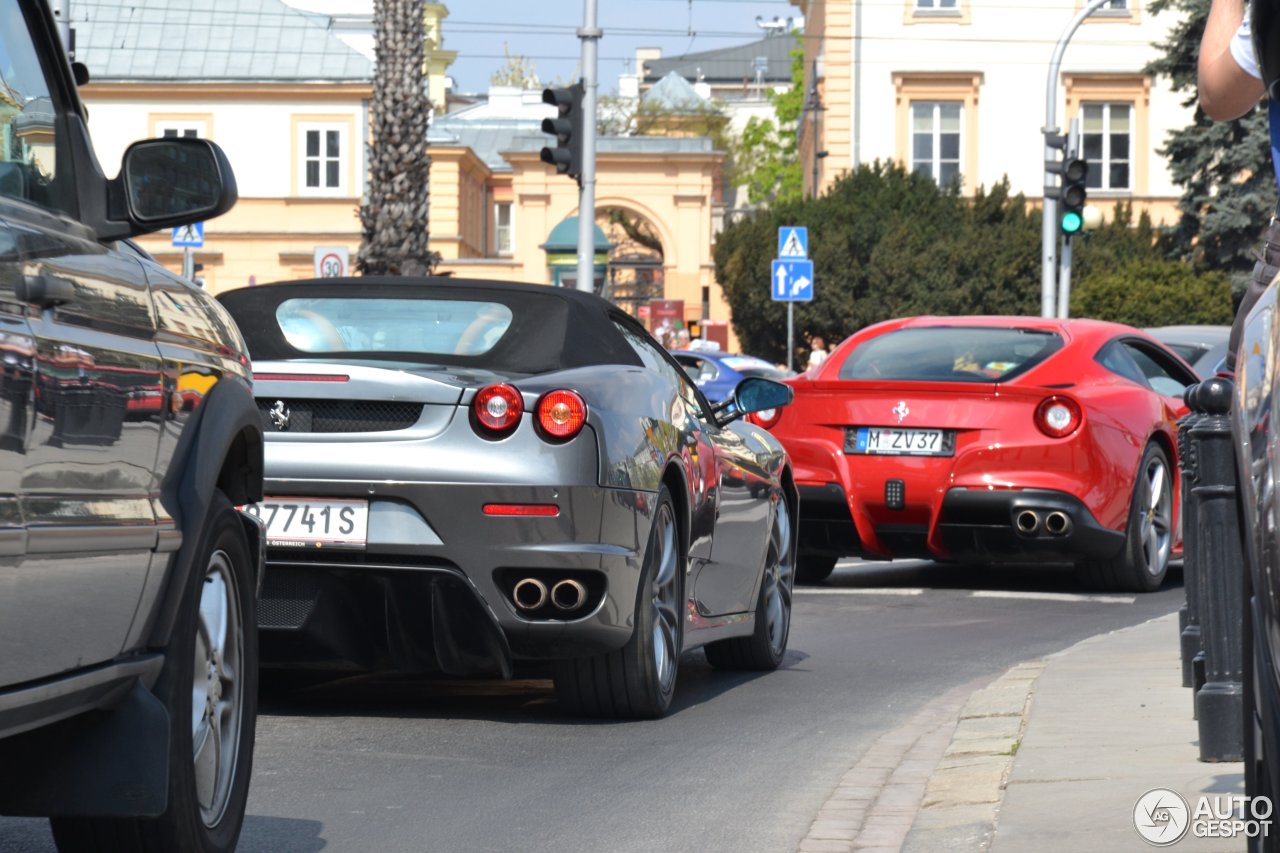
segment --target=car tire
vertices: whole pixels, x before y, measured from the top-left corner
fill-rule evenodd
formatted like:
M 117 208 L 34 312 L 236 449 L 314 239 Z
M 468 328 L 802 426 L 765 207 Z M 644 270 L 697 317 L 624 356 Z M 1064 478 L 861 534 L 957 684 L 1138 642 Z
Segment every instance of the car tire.
M 152 692 L 164 703 L 170 718 L 168 809 L 159 817 L 130 819 L 56 818 L 50 821 L 59 851 L 103 851 L 107 853 L 230 853 L 235 850 L 242 826 L 251 776 L 256 721 L 258 664 L 255 566 L 238 513 L 221 492 L 215 492 L 192 576 L 188 579 L 163 668 Z
M 554 681 L 559 703 L 570 712 L 597 717 L 645 719 L 661 717 L 668 710 L 673 696 L 682 644 L 684 615 L 683 582 L 687 561 L 672 499 L 665 485 L 659 492 L 639 580 L 632 636 L 623 648 L 605 654 L 557 662 Z
M 738 670 L 767 671 L 777 669 L 786 654 L 792 608 L 792 593 L 795 576 L 796 556 L 791 514 L 787 501 L 783 498 L 777 502 L 767 550 L 764 572 L 756 604 L 753 633 L 749 636 L 732 638 L 711 643 L 703 648 L 708 662 L 716 668 Z
M 1266 657 L 1257 647 L 1253 624 L 1253 601 L 1251 593 L 1246 591 L 1243 625 L 1243 674 L 1242 697 L 1245 716 L 1243 723 L 1243 770 L 1245 794 L 1249 802 L 1263 799 L 1272 804 L 1276 804 L 1274 775 L 1277 767 L 1275 754 L 1276 742 L 1275 732 L 1270 740 L 1263 733 L 1275 717 L 1274 698 L 1269 689 L 1270 679 L 1263 678 L 1259 667 L 1265 666 Z M 1249 835 L 1246 849 L 1251 853 L 1274 853 L 1280 846 L 1280 840 L 1276 836 L 1276 817 L 1274 813 L 1268 821 L 1267 832 L 1261 836 Z
M 1124 545 L 1114 558 L 1088 560 L 1078 566 L 1079 579 L 1087 586 L 1118 591 L 1149 592 L 1159 589 L 1166 577 L 1172 553 L 1174 522 L 1173 498 L 1174 474 L 1165 451 L 1155 443 L 1147 445 L 1139 466 L 1129 510 Z
M 796 582 L 804 584 L 816 584 L 825 580 L 833 573 L 838 557 L 807 554 L 799 554 L 796 570 Z

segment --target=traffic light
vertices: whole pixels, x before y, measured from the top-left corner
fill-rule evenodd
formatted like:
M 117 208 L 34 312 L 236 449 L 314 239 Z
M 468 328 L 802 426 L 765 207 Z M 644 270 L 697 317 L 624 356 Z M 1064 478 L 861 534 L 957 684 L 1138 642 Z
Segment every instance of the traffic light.
M 580 81 L 566 88 L 545 88 L 542 97 L 543 102 L 558 107 L 558 117 L 544 119 L 541 126 L 542 132 L 556 136 L 556 146 L 546 146 L 541 149 L 540 158 L 543 162 L 554 165 L 558 174 L 565 174 L 575 179 L 579 179 L 582 168 L 582 134 L 584 117 L 582 105 L 585 92 L 584 85 Z
M 1065 235 L 1070 236 L 1081 231 L 1084 225 L 1084 208 L 1087 196 L 1086 180 L 1088 173 L 1088 163 L 1070 153 L 1062 165 L 1062 185 L 1059 196 L 1061 207 L 1059 214 L 1060 231 Z
M 1045 161 L 1045 172 L 1060 175 L 1060 184 L 1054 188 L 1046 180 L 1045 197 L 1058 199 L 1060 203 L 1058 214 L 1059 232 L 1068 237 L 1080 232 L 1084 226 L 1084 208 L 1087 198 L 1088 163 L 1080 157 L 1077 150 L 1068 150 L 1068 136 L 1046 133 L 1046 144 L 1064 152 L 1061 161 L 1055 158 Z

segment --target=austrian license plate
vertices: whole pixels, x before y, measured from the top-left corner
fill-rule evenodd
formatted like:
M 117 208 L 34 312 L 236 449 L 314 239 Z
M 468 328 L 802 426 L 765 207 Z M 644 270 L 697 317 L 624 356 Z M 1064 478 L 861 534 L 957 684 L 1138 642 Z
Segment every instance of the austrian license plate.
M 844 452 L 859 454 L 949 456 L 954 454 L 954 433 L 939 429 L 868 427 L 847 429 Z
M 261 503 L 246 505 L 243 510 L 261 519 L 266 526 L 267 544 L 270 547 L 363 549 L 366 544 L 368 521 L 368 501 L 358 499 L 324 499 L 277 497 L 265 497 Z

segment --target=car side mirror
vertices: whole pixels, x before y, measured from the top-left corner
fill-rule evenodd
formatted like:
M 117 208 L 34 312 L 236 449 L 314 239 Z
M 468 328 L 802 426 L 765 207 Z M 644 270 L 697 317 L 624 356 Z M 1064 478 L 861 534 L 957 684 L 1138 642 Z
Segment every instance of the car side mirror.
M 758 377 L 748 377 L 740 381 L 731 394 L 716 410 L 722 421 L 727 422 L 749 413 L 765 411 L 778 408 L 792 402 L 794 395 L 793 387 L 779 382 Z
M 217 145 L 207 140 L 190 138 L 163 138 L 135 142 L 125 151 L 120 175 L 130 220 L 149 230 L 178 226 L 215 217 L 229 210 L 236 201 L 237 193 L 233 172 L 225 155 Z

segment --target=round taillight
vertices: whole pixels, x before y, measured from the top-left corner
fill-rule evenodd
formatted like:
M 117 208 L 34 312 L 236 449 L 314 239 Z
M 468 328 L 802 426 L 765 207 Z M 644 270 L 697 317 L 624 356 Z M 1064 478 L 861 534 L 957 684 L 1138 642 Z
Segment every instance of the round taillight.
M 1035 418 L 1036 426 L 1049 437 L 1060 438 L 1071 434 L 1079 428 L 1083 420 L 1083 413 L 1078 403 L 1068 397 L 1054 396 L 1042 401 L 1036 409 Z
M 547 436 L 561 441 L 571 439 L 579 433 L 585 424 L 587 416 L 587 407 L 582 397 L 573 391 L 561 389 L 548 392 L 539 399 L 536 410 L 538 424 Z
M 517 426 L 523 413 L 523 402 L 520 392 L 510 384 L 489 385 L 477 392 L 473 402 L 473 411 L 477 421 L 485 430 L 497 434 L 509 432 Z
M 747 416 L 748 421 L 764 428 L 769 429 L 776 425 L 782 416 L 782 407 L 760 410 Z

